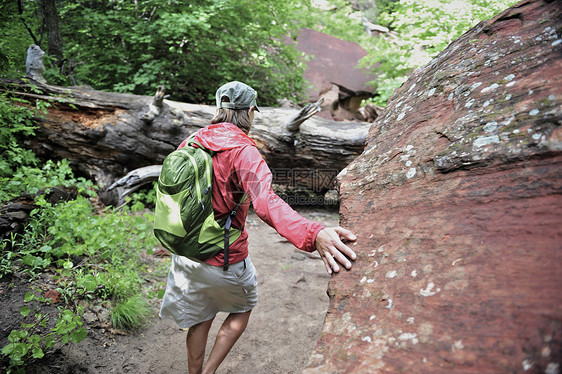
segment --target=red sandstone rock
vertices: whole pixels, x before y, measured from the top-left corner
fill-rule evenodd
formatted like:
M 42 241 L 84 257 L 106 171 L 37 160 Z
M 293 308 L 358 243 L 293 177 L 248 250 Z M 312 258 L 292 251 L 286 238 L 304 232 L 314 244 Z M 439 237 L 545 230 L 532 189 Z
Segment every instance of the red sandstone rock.
M 321 92 L 330 90 L 332 84 L 344 87 L 348 90 L 358 93 L 368 94 L 372 93 L 372 88 L 367 87 L 365 83 L 375 78 L 365 71 L 355 68 L 360 59 L 364 57 L 367 53 L 356 43 L 345 41 L 329 35 L 310 29 L 303 29 L 299 34 L 297 41 L 299 50 L 312 57 L 307 63 L 308 68 L 304 75 L 314 86 L 314 94 Z
M 342 224 L 358 234 L 357 259 L 352 270 L 332 277 L 328 288 L 331 300 L 322 335 L 304 373 L 558 373 L 562 364 L 562 74 L 562 25 L 559 1 L 524 1 L 466 33 L 426 66 L 415 72 L 395 93 L 386 109 L 371 128 L 365 151 L 340 174 Z
M 314 102 L 320 97 L 324 97 L 323 111 L 319 115 L 327 119 L 344 120 L 354 120 L 362 99 L 372 96 L 373 88 L 367 87 L 366 83 L 376 78 L 366 70 L 357 68 L 358 61 L 365 56 L 366 52 L 356 43 L 345 41 L 311 29 L 303 29 L 298 36 L 298 49 L 312 58 L 306 62 L 307 66 L 304 76 L 312 85 L 309 94 L 310 101 Z

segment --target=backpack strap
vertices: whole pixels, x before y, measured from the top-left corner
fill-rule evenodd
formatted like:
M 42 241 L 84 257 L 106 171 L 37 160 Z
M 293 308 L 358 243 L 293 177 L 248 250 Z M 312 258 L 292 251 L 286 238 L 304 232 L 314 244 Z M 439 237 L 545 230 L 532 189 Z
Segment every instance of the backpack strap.
M 246 199 L 247 195 L 244 193 L 240 200 L 236 206 L 233 210 L 228 216 L 226 220 L 225 226 L 224 249 L 224 260 L 223 271 L 227 271 L 229 267 L 229 231 L 231 226 L 232 220 L 235 217 L 240 206 Z

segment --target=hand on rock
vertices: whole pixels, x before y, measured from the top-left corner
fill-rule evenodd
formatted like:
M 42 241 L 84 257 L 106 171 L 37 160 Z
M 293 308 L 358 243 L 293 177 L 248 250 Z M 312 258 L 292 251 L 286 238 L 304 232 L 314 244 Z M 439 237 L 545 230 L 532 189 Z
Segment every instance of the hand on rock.
M 356 253 L 348 247 L 342 240 L 352 241 L 356 241 L 356 236 L 350 231 L 341 227 L 334 227 L 332 228 L 325 228 L 319 232 L 316 238 L 316 248 L 322 259 L 326 267 L 327 273 L 339 272 L 340 268 L 339 263 L 349 270 L 353 266 L 350 260 L 356 260 Z

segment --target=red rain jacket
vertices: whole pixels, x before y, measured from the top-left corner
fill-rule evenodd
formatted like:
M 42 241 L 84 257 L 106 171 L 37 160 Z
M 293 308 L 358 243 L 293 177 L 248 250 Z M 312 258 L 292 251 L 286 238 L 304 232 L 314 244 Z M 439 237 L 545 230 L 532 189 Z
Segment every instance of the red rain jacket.
M 226 218 L 239 202 L 245 191 L 249 198 L 242 204 L 232 222 L 233 226 L 242 229 L 242 234 L 230 247 L 229 263 L 233 264 L 243 260 L 248 256 L 248 235 L 245 229 L 245 223 L 251 202 L 258 216 L 299 249 L 309 252 L 315 251 L 315 242 L 318 232 L 324 228 L 321 223 L 309 220 L 301 216 L 273 192 L 271 187 L 272 177 L 271 171 L 255 146 L 255 142 L 236 126 L 229 123 L 221 123 L 208 126 L 198 131 L 195 136 L 195 140 L 210 150 L 217 152 L 213 157 L 213 208 L 217 219 Z M 216 266 L 223 266 L 225 253 L 221 252 L 204 262 Z M 187 144 L 185 139 L 178 148 L 182 148 Z

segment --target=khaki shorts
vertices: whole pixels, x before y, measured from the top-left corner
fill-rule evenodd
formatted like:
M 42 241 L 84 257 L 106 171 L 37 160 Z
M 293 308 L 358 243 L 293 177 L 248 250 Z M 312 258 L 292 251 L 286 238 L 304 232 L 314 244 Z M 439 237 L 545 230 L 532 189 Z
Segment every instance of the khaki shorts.
M 218 267 L 190 260 L 182 256 L 172 255 L 172 262 L 167 281 L 167 285 L 160 312 L 160 317 L 173 320 L 182 328 L 187 328 L 199 323 L 212 319 L 220 311 L 230 313 L 241 313 L 249 311 L 255 307 L 257 300 L 257 277 L 256 270 L 249 257 L 240 262 L 229 265 L 228 271 L 223 271 L 223 267 Z

